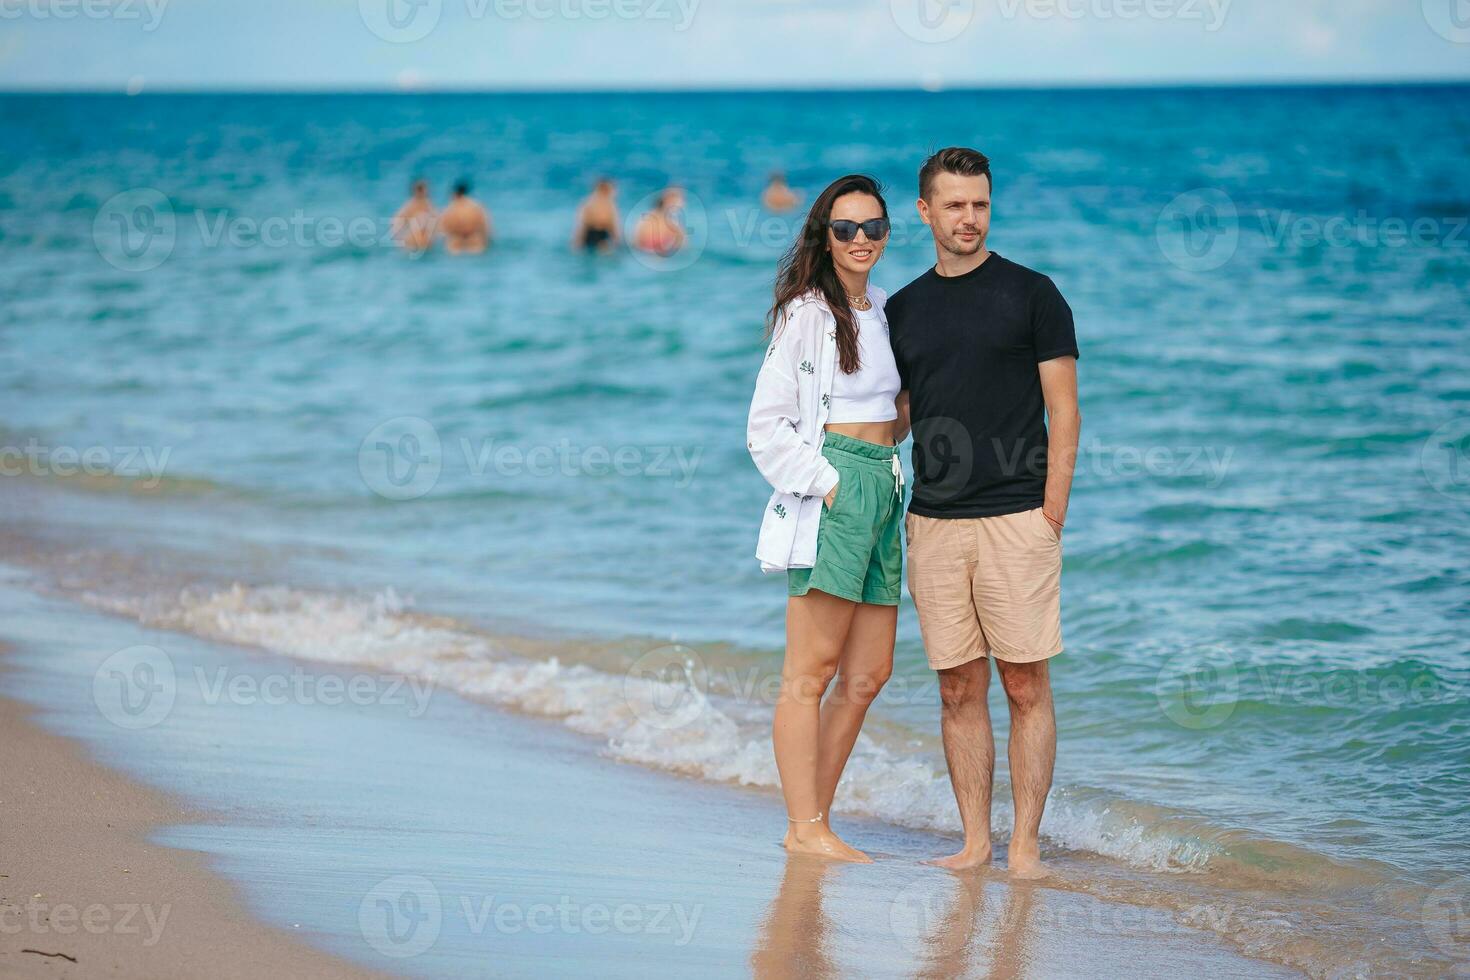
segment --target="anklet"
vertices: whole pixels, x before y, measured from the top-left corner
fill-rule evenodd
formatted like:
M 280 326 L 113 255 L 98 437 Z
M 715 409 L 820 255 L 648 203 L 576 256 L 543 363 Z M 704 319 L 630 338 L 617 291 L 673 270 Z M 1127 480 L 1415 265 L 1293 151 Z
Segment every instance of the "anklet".
M 799 820 L 788 817 L 788 823 L 820 823 L 824 818 L 824 814 L 820 813 L 814 818 Z

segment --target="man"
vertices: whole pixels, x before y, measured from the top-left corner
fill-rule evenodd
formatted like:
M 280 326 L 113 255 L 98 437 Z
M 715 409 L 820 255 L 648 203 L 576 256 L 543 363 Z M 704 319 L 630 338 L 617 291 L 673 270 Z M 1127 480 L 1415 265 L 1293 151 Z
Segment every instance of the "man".
M 414 181 L 410 199 L 399 209 L 392 222 L 392 233 L 404 249 L 413 252 L 423 252 L 431 246 L 434 237 L 437 220 L 437 214 L 430 199 L 427 181 L 419 179 Z
M 886 303 L 892 343 L 914 434 L 914 487 L 906 523 L 909 581 L 928 658 L 939 674 L 944 750 L 965 833 L 963 850 L 933 863 L 952 869 L 974 868 L 991 860 L 990 812 L 994 751 L 987 700 L 992 657 L 1008 699 L 1011 719 L 1009 762 L 1016 817 L 1007 860 L 1012 876 L 1034 878 L 1047 873 L 1039 858 L 1039 828 L 1055 758 L 1055 724 L 1047 661 L 1062 650 L 1060 623 L 1061 534 L 1065 524 L 1080 427 L 1076 375 L 1077 349 L 1071 310 L 1050 279 L 987 250 L 992 182 L 988 158 L 973 149 L 949 148 L 935 154 L 920 168 L 918 214 L 933 231 L 937 264 Z
M 440 229 L 445 238 L 447 251 L 453 254 L 478 254 L 484 252 L 490 241 L 492 233 L 489 213 L 481 204 L 469 196 L 469 183 L 461 181 L 453 188 L 453 198 L 440 218 Z
M 609 253 L 615 248 L 619 240 L 619 226 L 620 220 L 616 204 L 616 189 L 612 180 L 605 177 L 597 181 L 592 192 L 580 205 L 572 237 L 572 249 L 594 253 Z

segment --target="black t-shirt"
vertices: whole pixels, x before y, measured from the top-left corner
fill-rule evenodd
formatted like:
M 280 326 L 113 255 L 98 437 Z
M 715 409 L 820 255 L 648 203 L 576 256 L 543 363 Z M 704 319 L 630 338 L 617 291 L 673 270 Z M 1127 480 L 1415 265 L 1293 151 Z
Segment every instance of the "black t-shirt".
M 912 464 L 915 476 L 909 511 L 927 517 L 964 518 L 998 516 L 1041 507 L 1045 495 L 1047 437 L 1038 363 L 1059 357 L 1078 357 L 1072 312 L 1050 278 L 992 253 L 978 268 L 958 277 L 942 277 L 933 268 L 893 295 L 885 307 L 892 344 L 903 388 L 910 391 L 914 441 Z

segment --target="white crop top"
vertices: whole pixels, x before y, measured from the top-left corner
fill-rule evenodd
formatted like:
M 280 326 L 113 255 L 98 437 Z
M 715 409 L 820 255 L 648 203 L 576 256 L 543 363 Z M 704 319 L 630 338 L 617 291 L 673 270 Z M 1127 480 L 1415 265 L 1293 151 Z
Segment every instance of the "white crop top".
M 880 310 L 876 307 L 866 311 L 856 311 L 860 369 L 851 375 L 842 372 L 840 364 L 834 374 L 828 423 L 853 423 L 894 421 L 898 417 L 895 400 L 900 390 L 900 380 L 890 343 L 887 325 Z

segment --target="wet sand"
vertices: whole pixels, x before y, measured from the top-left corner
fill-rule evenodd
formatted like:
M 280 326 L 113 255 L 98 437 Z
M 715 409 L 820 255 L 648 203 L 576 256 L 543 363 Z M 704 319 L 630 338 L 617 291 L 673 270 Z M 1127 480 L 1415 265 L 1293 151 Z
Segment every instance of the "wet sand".
M 31 710 L 11 698 L 0 698 L 0 925 L 0 976 L 59 978 L 82 977 L 368 977 L 375 973 L 331 956 L 247 914 L 234 885 L 210 870 L 204 856 L 147 842 L 156 828 L 200 817 L 193 808 L 94 763 L 78 742 L 48 733 L 30 720 Z
M 787 859 L 778 844 L 785 822 L 776 796 L 671 776 L 599 757 L 597 743 L 549 721 L 499 712 L 445 691 L 411 692 L 381 676 L 353 675 L 140 626 L 25 590 L 15 578 L 0 588 L 0 634 L 11 642 L 0 690 L 41 709 L 29 716 L 13 700 L 3 703 L 5 792 L 3 894 L 12 898 L 40 894 L 76 905 L 132 903 L 170 909 L 157 943 L 119 933 L 0 935 L 1 970 L 27 976 L 353 975 L 342 960 L 401 975 L 533 976 L 549 974 L 645 977 L 652 971 L 732 976 L 903 976 L 1290 975 L 1162 914 L 1055 887 L 1011 884 L 998 872 L 962 878 L 919 863 L 953 845 L 944 838 L 867 821 L 838 822 L 839 830 L 879 859 L 872 867 Z M 169 709 L 152 724 L 130 730 L 98 682 L 117 666 L 116 653 L 141 645 L 166 653 L 172 679 Z M 326 694 L 355 685 L 369 696 L 335 701 Z M 19 951 L 22 947 L 75 955 L 78 964 Z

